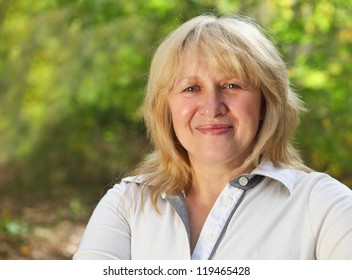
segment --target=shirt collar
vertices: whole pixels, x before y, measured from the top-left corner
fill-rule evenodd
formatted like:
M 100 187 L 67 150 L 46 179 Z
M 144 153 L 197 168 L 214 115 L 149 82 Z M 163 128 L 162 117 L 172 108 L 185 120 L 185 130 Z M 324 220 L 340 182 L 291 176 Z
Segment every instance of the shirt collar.
M 290 194 L 293 192 L 296 180 L 296 176 L 295 171 L 294 169 L 275 167 L 271 161 L 266 160 L 262 160 L 262 161 L 250 174 L 246 175 L 250 181 L 254 176 L 255 175 L 259 175 L 270 178 L 274 180 L 278 181 L 281 183 L 289 190 Z M 166 199 L 167 195 L 164 191 L 161 195 L 162 199 Z M 235 180 L 239 181 L 243 176 L 238 176 Z
M 294 169 L 283 168 L 275 167 L 271 161 L 264 160 L 250 173 L 252 174 L 265 176 L 280 182 L 288 189 L 290 193 L 292 193 L 294 189 L 296 178 Z

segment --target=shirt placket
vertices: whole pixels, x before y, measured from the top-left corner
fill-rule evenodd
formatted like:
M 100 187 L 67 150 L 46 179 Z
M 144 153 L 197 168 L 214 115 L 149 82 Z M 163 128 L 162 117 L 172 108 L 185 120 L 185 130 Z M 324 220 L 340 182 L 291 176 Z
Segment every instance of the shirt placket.
M 230 182 L 224 189 L 219 196 L 209 214 L 200 234 L 199 238 L 192 254 L 191 258 L 195 260 L 208 259 L 212 259 L 214 256 L 219 245 L 234 214 L 244 198 L 246 191 L 258 184 L 262 177 L 263 176 L 249 174 L 240 176 Z M 188 214 L 184 197 L 181 193 L 179 195 L 166 198 L 170 203 L 178 214 L 182 221 L 186 229 L 190 241 L 190 228 Z

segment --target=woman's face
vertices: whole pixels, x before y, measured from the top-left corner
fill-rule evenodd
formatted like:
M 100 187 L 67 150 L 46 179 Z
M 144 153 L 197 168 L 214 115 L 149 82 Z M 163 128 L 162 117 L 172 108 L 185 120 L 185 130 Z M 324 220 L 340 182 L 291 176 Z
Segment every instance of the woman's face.
M 251 153 L 260 122 L 262 98 L 259 88 L 252 88 L 246 82 L 233 75 L 219 71 L 211 71 L 206 60 L 200 53 L 196 54 L 186 49 L 183 54 L 181 66 L 173 89 L 168 99 L 174 130 L 179 141 L 187 151 L 192 165 L 199 163 L 206 164 L 224 164 L 231 167 L 239 166 Z

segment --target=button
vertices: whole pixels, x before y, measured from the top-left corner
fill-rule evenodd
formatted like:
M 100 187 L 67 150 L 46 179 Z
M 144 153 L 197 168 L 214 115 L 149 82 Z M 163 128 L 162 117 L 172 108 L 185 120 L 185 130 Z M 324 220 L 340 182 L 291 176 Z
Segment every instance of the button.
M 212 242 L 213 238 L 214 237 L 212 233 L 208 233 L 205 237 L 205 241 L 208 245 L 209 244 Z
M 239 180 L 239 184 L 242 186 L 246 186 L 248 183 L 248 178 L 246 177 L 241 177 Z

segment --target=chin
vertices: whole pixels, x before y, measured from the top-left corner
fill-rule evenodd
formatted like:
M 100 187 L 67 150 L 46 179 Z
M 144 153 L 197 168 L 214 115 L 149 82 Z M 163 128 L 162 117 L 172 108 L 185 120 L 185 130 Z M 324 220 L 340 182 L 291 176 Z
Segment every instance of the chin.
M 233 160 L 228 157 L 229 154 L 222 156 L 224 157 L 219 156 L 219 154 L 215 154 L 217 155 L 211 155 L 203 156 L 203 159 L 208 162 L 211 163 L 218 164 L 231 162 Z

